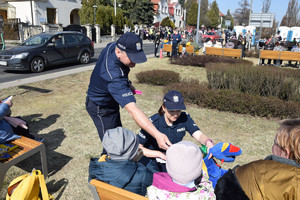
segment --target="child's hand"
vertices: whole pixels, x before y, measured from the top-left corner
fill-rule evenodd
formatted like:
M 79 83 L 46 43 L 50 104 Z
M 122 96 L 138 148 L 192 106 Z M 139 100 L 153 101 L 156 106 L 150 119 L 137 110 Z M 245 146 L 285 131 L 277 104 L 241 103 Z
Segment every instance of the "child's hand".
M 8 107 L 12 107 L 13 103 L 10 99 L 7 99 L 2 102 L 8 105 L 10 106 Z

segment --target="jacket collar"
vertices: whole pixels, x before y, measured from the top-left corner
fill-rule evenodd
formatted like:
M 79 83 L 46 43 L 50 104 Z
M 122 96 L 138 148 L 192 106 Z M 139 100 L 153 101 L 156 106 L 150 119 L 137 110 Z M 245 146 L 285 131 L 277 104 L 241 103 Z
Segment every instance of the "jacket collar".
M 284 158 L 278 156 L 272 155 L 270 155 L 266 157 L 265 160 L 273 160 L 284 164 L 289 165 L 300 168 L 300 164 L 293 160 Z
M 162 190 L 166 190 L 170 192 L 177 192 L 181 193 L 186 192 L 191 192 L 196 190 L 196 187 L 192 188 L 187 187 L 182 185 L 180 185 L 172 181 L 172 179 L 168 173 L 164 172 L 153 173 L 153 181 L 152 185 L 157 188 Z

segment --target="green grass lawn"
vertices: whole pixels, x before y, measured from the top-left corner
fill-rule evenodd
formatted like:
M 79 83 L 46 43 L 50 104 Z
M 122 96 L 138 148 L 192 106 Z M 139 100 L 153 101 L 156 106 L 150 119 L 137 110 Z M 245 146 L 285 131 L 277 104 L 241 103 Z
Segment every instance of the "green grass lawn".
M 12 112 L 12 116 L 21 116 L 29 122 L 31 132 L 37 136 L 45 138 L 44 142 L 46 146 L 49 176 L 47 183 L 48 191 L 57 199 L 64 200 L 83 199 L 92 199 L 88 186 L 88 173 L 89 159 L 100 155 L 102 146 L 95 127 L 85 108 L 85 99 L 91 71 L 34 83 L 24 86 L 4 89 L 0 91 L 0 100 L 14 94 Z M 243 152 L 234 163 L 228 163 L 221 165 L 226 169 L 233 166 L 247 163 L 254 160 L 264 158 L 270 154 L 277 127 L 277 119 L 269 119 L 207 109 L 188 104 L 187 109 L 200 129 L 216 143 L 221 142 L 229 142 L 241 148 Z M 146 63 L 138 65 L 131 70 L 130 77 L 136 89 L 143 91 L 143 95 L 136 95 L 137 105 L 148 116 L 155 114 L 162 103 L 163 94 L 161 86 L 139 84 L 136 79 L 135 74 L 141 71 L 156 69 L 172 70 L 180 73 L 181 78 L 195 78 L 201 81 L 207 82 L 205 68 L 185 66 L 170 65 L 167 59 L 150 58 Z M 7 186 L 16 177 L 28 172 L 33 168 L 41 168 L 40 159 L 37 155 L 10 169 L 6 175 L 4 185 L 1 190 L 0 199 L 5 199 Z M 126 110 L 121 109 L 121 115 L 123 126 L 137 133 L 140 129 L 130 117 Z M 188 133 L 184 139 L 193 141 Z

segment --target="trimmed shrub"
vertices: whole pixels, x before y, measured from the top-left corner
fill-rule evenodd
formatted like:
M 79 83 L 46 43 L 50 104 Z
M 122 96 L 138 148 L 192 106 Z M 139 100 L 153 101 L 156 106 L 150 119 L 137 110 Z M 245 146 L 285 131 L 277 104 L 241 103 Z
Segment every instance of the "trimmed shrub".
M 235 64 L 233 63 L 245 64 L 249 64 L 253 65 L 254 64 L 250 61 L 241 59 L 236 59 L 228 57 L 209 56 L 207 55 L 189 55 L 181 57 L 180 57 L 173 59 L 171 59 L 171 64 L 183 65 L 188 66 L 186 65 L 191 66 L 204 67 L 209 63 L 216 63 L 214 62 L 220 63 Z
M 136 74 L 137 80 L 138 78 L 139 83 L 144 83 L 154 85 L 163 86 L 167 85 L 171 83 L 176 83 L 180 81 L 180 74 L 173 71 L 167 70 L 151 70 L 149 71 L 144 71 Z
M 174 83 L 169 85 L 164 88 L 164 92 L 171 90 L 177 90 L 181 92 L 184 97 L 186 102 L 196 104 L 203 107 L 220 110 L 221 111 L 228 111 L 241 114 L 249 114 L 254 116 L 269 117 L 282 118 L 280 119 L 289 118 L 300 118 L 300 106 L 299 102 L 289 101 L 284 101 L 274 97 L 264 97 L 241 93 L 230 90 L 221 90 L 209 89 L 206 84 L 201 84 L 196 80 L 184 80 L 178 83 Z
M 206 65 L 207 77 L 209 84 L 209 88 L 216 89 L 228 89 L 240 92 L 263 96 L 267 97 L 272 96 L 288 101 L 290 100 L 295 101 L 300 101 L 300 73 L 296 70 L 292 70 L 282 69 L 274 67 L 266 67 L 246 65 L 237 64 L 215 63 L 210 63 Z

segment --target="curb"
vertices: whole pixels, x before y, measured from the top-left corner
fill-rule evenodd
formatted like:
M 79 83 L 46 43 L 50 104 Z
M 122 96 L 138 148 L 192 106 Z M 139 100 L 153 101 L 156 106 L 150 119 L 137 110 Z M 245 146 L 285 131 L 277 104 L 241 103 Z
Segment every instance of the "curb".
M 76 69 L 66 70 L 49 74 L 41 75 L 34 77 L 26 78 L 8 82 L 2 83 L 1 82 L 0 89 L 1 89 L 13 87 L 30 83 L 46 80 L 53 79 L 60 77 L 69 75 L 79 73 L 84 71 L 93 70 L 96 63 L 91 63 L 86 66 L 75 68 Z M 154 57 L 154 55 L 152 54 L 145 57 L 150 58 Z

